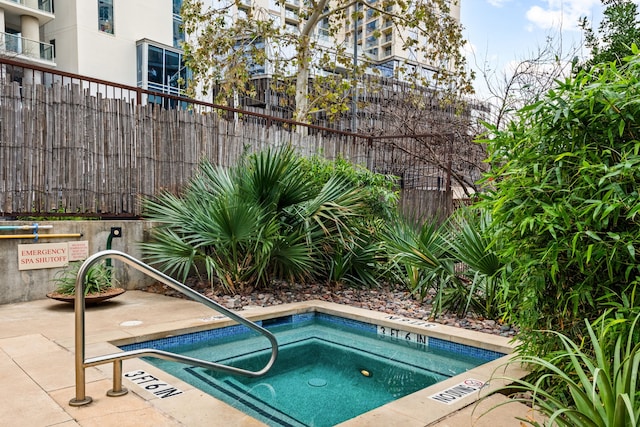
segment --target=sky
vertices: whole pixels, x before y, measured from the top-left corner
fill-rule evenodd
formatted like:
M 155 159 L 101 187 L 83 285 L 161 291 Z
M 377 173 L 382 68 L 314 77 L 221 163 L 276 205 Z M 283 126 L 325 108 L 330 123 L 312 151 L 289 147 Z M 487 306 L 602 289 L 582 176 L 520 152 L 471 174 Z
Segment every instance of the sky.
M 477 74 L 479 69 L 486 66 L 498 73 L 509 67 L 509 63 L 534 57 L 536 51 L 544 46 L 546 38 L 553 37 L 557 40 L 561 33 L 563 47 L 578 46 L 582 44 L 582 32 L 578 26 L 579 17 L 587 17 L 596 29 L 602 15 L 602 0 L 461 0 L 461 22 L 464 28 L 463 33 L 469 44 L 466 49 L 468 62 Z M 476 90 L 481 100 L 484 88 L 481 79 L 476 79 Z

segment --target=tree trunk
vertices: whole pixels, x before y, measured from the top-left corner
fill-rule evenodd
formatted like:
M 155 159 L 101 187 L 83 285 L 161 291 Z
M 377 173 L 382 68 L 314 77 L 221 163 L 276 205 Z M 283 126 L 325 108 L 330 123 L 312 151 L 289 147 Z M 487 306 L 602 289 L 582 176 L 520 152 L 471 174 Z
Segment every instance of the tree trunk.
M 308 96 L 311 61 L 311 54 L 310 50 L 311 38 L 329 0 L 320 0 L 314 7 L 314 11 L 309 17 L 301 30 L 300 39 L 300 43 L 297 54 L 298 63 L 298 67 L 296 79 L 295 104 L 294 119 L 303 122 L 308 122 L 309 105 L 308 100 Z

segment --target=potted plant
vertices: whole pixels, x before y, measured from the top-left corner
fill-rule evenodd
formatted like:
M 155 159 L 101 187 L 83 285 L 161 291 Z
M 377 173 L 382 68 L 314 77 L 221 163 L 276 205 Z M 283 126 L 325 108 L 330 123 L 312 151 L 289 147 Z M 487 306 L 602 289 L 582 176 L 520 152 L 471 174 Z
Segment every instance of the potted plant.
M 86 272 L 84 286 L 85 300 L 88 304 L 102 301 L 116 296 L 122 294 L 125 290 L 119 287 L 119 283 L 116 278 L 112 276 L 112 268 L 102 263 L 93 264 Z M 75 289 L 77 275 L 82 264 L 81 262 L 70 263 L 68 267 L 57 272 L 54 277 L 53 282 L 56 286 L 55 292 L 47 294 L 47 297 L 58 300 L 68 302 L 74 302 L 76 287 Z

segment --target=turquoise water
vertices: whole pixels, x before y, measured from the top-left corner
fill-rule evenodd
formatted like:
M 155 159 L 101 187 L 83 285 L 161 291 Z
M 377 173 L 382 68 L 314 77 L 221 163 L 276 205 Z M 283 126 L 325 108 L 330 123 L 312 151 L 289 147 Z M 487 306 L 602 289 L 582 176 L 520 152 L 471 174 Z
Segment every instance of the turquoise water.
M 264 325 L 276 335 L 279 345 L 278 359 L 269 373 L 259 378 L 246 378 L 158 359 L 148 358 L 149 362 L 271 426 L 332 426 L 484 363 L 487 359 L 434 348 L 427 345 L 378 335 L 373 325 L 355 326 L 331 320 L 332 316 L 313 316 L 306 321 L 276 325 Z M 237 327 L 233 334 L 181 345 L 173 336 L 171 344 L 158 346 L 154 341 L 154 347 L 202 359 L 253 370 L 261 369 L 268 361 L 271 352 L 266 339 Z

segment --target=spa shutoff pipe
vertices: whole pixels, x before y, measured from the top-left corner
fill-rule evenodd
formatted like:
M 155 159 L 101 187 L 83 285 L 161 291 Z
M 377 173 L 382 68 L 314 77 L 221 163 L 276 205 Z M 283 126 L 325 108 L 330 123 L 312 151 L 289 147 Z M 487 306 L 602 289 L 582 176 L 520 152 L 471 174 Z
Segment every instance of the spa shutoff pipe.
M 81 233 L 74 233 L 52 234 L 39 234 L 33 233 L 35 234 L 24 234 L 4 235 L 0 235 L 0 239 L 33 239 L 37 240 L 40 238 L 68 238 L 81 237 L 84 235 Z
M 52 229 L 54 225 L 40 225 L 36 224 L 28 225 L 11 225 L 7 226 L 7 225 L 0 226 L 0 230 L 29 230 L 48 229 Z
M 0 230 L 33 230 L 33 234 L 16 234 L 0 235 L 0 239 L 33 239 L 37 241 L 40 238 L 64 238 L 83 237 L 82 233 L 69 233 L 47 234 L 38 234 L 39 229 L 52 229 L 54 225 L 40 225 L 37 223 L 30 225 L 6 225 L 0 226 Z

